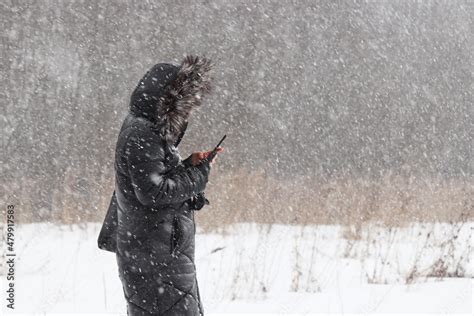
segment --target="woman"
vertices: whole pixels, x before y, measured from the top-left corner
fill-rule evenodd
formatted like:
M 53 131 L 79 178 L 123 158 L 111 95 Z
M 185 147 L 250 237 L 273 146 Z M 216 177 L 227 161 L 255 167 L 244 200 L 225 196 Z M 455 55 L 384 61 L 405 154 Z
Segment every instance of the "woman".
M 117 248 L 116 255 L 119 273 L 127 303 L 128 315 L 203 315 L 194 262 L 195 232 L 194 212 L 197 198 L 203 197 L 212 163 L 205 159 L 210 152 L 195 152 L 182 161 L 176 148 L 186 131 L 189 114 L 194 108 L 200 105 L 202 97 L 210 92 L 210 59 L 187 56 L 179 67 L 165 62 L 153 66 L 141 80 L 131 96 L 130 111 L 123 123 L 116 147 L 115 157 L 117 212 Z

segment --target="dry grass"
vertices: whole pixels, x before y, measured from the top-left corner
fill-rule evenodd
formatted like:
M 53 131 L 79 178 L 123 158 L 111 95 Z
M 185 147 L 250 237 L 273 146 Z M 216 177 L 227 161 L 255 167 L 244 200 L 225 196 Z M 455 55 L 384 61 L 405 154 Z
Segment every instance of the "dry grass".
M 197 215 L 200 227 L 210 230 L 237 222 L 247 222 L 297 224 L 349 224 L 356 228 L 350 232 L 355 239 L 359 233 L 359 227 L 364 223 L 370 221 L 378 221 L 391 227 L 404 225 L 411 222 L 428 221 L 438 221 L 447 222 L 464 214 L 468 218 L 474 218 L 474 186 L 472 182 L 457 180 L 445 180 L 438 178 L 406 178 L 389 174 L 378 180 L 347 178 L 333 179 L 322 181 L 308 177 L 302 177 L 280 181 L 268 176 L 263 171 L 248 173 L 243 169 L 232 173 L 222 174 L 213 177 L 207 195 L 212 204 Z
M 212 204 L 199 211 L 196 217 L 201 228 L 212 230 L 238 222 L 279 223 L 290 224 L 350 224 L 352 228 L 347 231 L 348 237 L 358 239 L 361 224 L 370 221 L 378 221 L 392 227 L 420 221 L 441 221 L 446 222 L 465 214 L 468 218 L 473 218 L 474 198 L 474 186 L 472 181 L 462 180 L 447 180 L 439 178 L 409 178 L 388 174 L 377 181 L 359 178 L 336 178 L 322 181 L 311 177 L 301 177 L 283 180 L 278 180 L 267 175 L 262 171 L 249 172 L 243 168 L 232 172 L 212 174 L 206 195 Z M 8 197 L 8 203 L 16 203 L 21 222 L 44 220 L 55 221 L 69 224 L 84 221 L 103 221 L 113 187 L 113 175 L 106 175 L 94 181 L 89 181 L 85 188 L 78 186 L 77 179 L 81 177 L 78 172 L 71 169 L 67 171 L 53 196 L 45 198 L 52 200 L 50 209 L 37 207 L 38 203 L 31 198 L 31 192 L 38 186 L 30 179 L 25 179 L 18 188 L 14 188 L 15 194 Z

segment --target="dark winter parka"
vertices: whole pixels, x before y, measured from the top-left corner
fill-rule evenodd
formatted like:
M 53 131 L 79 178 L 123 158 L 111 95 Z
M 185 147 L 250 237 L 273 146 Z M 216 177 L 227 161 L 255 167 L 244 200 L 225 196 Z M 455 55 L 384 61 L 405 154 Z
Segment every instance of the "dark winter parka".
M 182 161 L 176 147 L 186 131 L 188 117 L 192 109 L 200 105 L 201 97 L 210 91 L 210 72 L 211 65 L 209 59 L 187 56 L 180 66 L 163 63 L 157 64 L 145 74 L 132 94 L 130 104 L 130 112 L 126 117 L 120 132 L 116 146 L 115 161 L 116 180 L 115 191 L 117 202 L 117 246 L 116 256 L 121 280 L 130 315 L 197 315 L 204 314 L 200 300 L 194 261 L 195 249 L 195 228 L 193 202 L 196 195 L 204 191 L 210 170 L 209 162 L 205 162 L 193 167 L 190 162 L 191 156 Z

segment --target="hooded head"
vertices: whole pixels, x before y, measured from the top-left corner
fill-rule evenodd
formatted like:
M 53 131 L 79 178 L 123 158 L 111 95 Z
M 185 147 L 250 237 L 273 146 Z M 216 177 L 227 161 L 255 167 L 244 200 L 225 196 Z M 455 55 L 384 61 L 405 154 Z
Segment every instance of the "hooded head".
M 180 66 L 176 66 L 168 63 L 160 63 L 155 65 L 145 74 L 132 94 L 130 104 L 130 110 L 134 115 L 146 118 L 154 124 L 160 134 L 168 143 L 177 145 L 186 130 L 188 118 L 192 110 L 200 105 L 203 96 L 211 91 L 211 76 L 210 72 L 212 67 L 210 59 L 202 58 L 189 55 L 185 57 Z

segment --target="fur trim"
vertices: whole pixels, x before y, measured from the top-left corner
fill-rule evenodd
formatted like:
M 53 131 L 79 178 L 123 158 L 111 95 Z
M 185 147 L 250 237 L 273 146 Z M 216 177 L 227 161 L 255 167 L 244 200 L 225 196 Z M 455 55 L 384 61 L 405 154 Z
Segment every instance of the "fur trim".
M 212 68 L 211 59 L 188 55 L 183 61 L 180 68 L 177 73 L 175 79 L 170 83 L 166 87 L 162 97 L 160 97 L 158 106 L 156 108 L 156 126 L 160 134 L 168 143 L 174 143 L 185 126 L 192 109 L 201 105 L 202 97 L 211 92 L 211 82 L 212 78 L 211 73 Z

